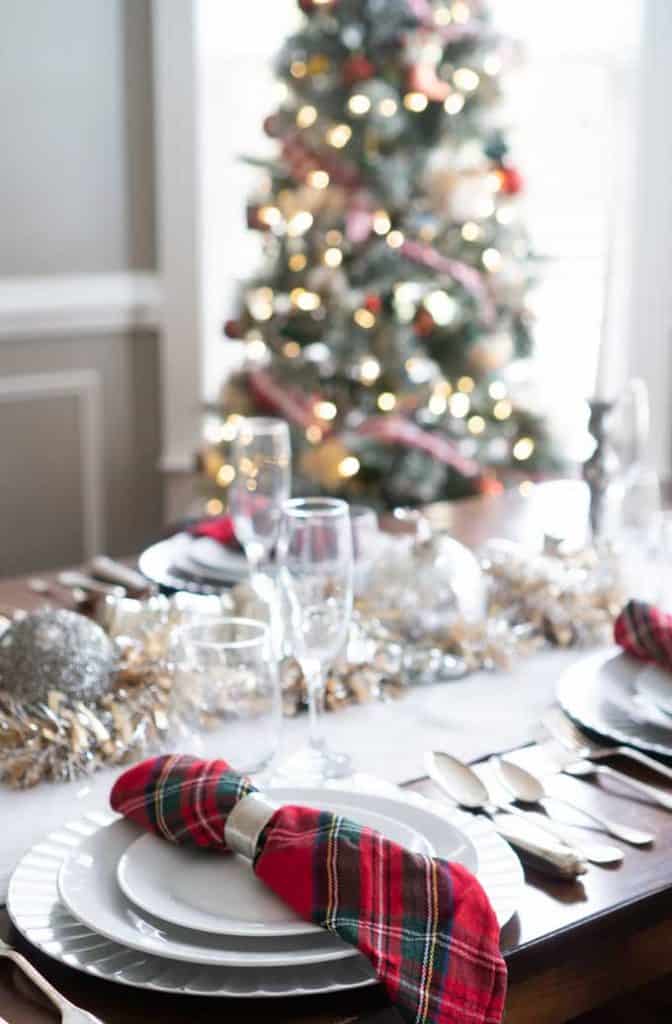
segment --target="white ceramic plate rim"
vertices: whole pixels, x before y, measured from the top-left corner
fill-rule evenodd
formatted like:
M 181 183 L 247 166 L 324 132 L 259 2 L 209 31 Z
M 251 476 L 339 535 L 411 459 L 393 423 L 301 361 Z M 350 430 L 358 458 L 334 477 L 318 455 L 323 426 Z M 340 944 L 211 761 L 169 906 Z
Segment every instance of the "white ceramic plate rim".
M 334 962 L 286 967 L 219 967 L 182 963 L 172 959 L 138 952 L 105 938 L 73 917 L 58 900 L 57 874 L 64 857 L 90 835 L 118 819 L 110 812 L 99 812 L 65 825 L 26 853 L 15 870 L 10 881 L 7 909 L 14 926 L 36 948 L 57 961 L 96 977 L 133 987 L 171 993 L 218 997 L 253 998 L 274 998 L 333 992 L 374 984 L 376 980 L 371 967 L 362 956 L 355 956 Z
M 281 967 L 313 964 L 346 958 L 357 954 L 356 950 L 318 928 L 315 935 L 290 936 L 282 943 L 275 942 L 285 948 L 279 950 L 261 936 L 241 942 L 240 936 L 212 936 L 165 922 L 141 909 L 136 909 L 117 888 L 115 866 L 120 849 L 127 849 L 145 834 L 137 826 L 117 818 L 106 827 L 92 833 L 69 855 L 65 857 L 58 872 L 57 883 L 59 897 L 64 906 L 78 921 L 105 938 L 134 950 L 192 964 L 228 967 Z M 78 893 L 77 886 L 81 875 L 76 861 L 81 854 L 98 858 L 98 873 L 86 879 L 87 887 Z M 96 891 L 95 899 L 89 899 L 92 885 Z M 236 950 L 236 941 L 243 947 Z M 249 948 L 251 944 L 258 945 L 256 949 Z M 297 945 L 292 949 L 292 938 Z
M 241 922 L 237 917 L 219 917 L 183 904 L 166 893 L 161 904 L 156 901 L 161 896 L 150 878 L 148 888 L 143 889 L 143 879 L 133 875 L 132 855 L 147 856 L 147 840 L 153 837 L 140 836 L 122 855 L 117 866 L 117 881 L 126 898 L 146 912 L 175 926 L 222 935 L 246 937 L 281 937 L 320 933 L 320 927 L 298 919 L 266 924 Z M 345 791 L 283 787 L 266 790 L 270 796 L 274 794 L 284 803 L 302 802 L 320 809 L 335 809 L 346 816 L 349 810 L 355 815 L 363 810 L 371 814 L 374 824 L 387 822 L 400 824 L 416 836 L 416 848 L 422 847 L 421 852 L 432 855 L 446 828 L 445 820 L 438 821 L 435 815 L 409 810 L 408 804 L 390 801 L 384 804 L 384 812 L 380 810 L 381 797 L 371 798 Z M 468 838 L 459 829 L 449 826 L 464 846 L 466 855 L 462 861 L 473 871 L 477 871 L 478 863 L 477 853 Z M 80 909 L 69 902 L 70 909 L 81 918 Z M 416 822 L 410 825 L 406 819 L 415 814 Z M 457 845 L 451 852 L 458 852 Z
M 618 649 L 611 648 L 580 660 L 568 667 L 557 682 L 556 695 L 558 702 L 568 716 L 578 724 L 593 732 L 614 742 L 668 758 L 672 757 L 672 739 L 667 743 L 659 743 L 637 733 L 635 725 L 632 732 L 626 732 L 607 722 L 598 714 L 585 705 L 585 699 L 581 700 L 588 680 L 594 684 L 596 678 L 603 670 L 607 670 L 610 662 L 618 662 L 618 669 L 630 673 L 630 683 L 634 695 L 636 675 L 642 668 L 642 663 Z
M 361 957 L 301 968 L 239 969 L 198 967 L 137 953 L 101 937 L 71 916 L 59 901 L 56 883 L 58 871 L 65 856 L 89 834 L 116 819 L 109 813 L 97 813 L 66 825 L 26 852 L 10 879 L 7 909 L 14 926 L 35 947 L 54 959 L 91 975 L 133 987 L 172 993 L 243 998 L 274 998 L 333 992 L 374 984 L 376 980 L 369 965 Z M 366 777 L 366 791 L 432 809 L 441 817 L 460 826 L 471 838 L 479 853 L 480 876 L 502 927 L 514 914 L 521 898 L 524 876 L 519 859 L 486 819 L 468 815 L 443 803 L 428 800 L 419 794 L 407 791 L 399 792 L 394 785 Z
M 637 674 L 634 682 L 635 690 L 665 712 L 672 715 L 672 672 L 657 665 L 645 665 Z M 672 718 L 669 726 L 672 730 Z

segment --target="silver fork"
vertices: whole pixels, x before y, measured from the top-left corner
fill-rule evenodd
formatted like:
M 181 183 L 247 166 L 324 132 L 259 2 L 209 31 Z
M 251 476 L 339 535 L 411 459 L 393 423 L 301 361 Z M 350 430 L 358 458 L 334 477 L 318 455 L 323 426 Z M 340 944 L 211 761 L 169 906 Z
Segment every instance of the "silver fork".
M 24 956 L 15 950 L 0 939 L 0 956 L 12 961 L 37 988 L 44 993 L 53 1005 L 60 1011 L 62 1024 L 102 1024 L 100 1019 L 70 1002 L 41 975 Z
M 597 743 L 591 740 L 575 726 L 569 717 L 560 708 L 554 708 L 544 716 L 543 723 L 549 732 L 568 749 L 576 753 L 577 757 L 592 760 L 617 755 L 638 763 L 672 782 L 672 768 L 629 746 L 619 745 L 610 746 Z M 634 781 L 630 777 L 612 769 L 610 773 L 614 777 L 613 773 L 624 782 Z

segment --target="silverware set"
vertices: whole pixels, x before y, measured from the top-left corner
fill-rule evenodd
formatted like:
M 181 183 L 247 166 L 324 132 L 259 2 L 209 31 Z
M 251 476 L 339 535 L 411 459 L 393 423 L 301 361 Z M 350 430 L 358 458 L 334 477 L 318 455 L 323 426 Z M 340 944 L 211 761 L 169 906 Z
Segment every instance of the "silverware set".
M 77 606 L 83 606 L 95 599 L 108 597 L 121 598 L 129 596 L 147 596 L 157 589 L 142 574 L 106 556 L 98 556 L 90 560 L 85 571 L 66 570 L 59 573 L 54 580 L 48 580 L 41 577 L 33 577 L 28 580 L 28 586 L 31 591 L 55 602 L 61 605 L 65 600 L 71 601 Z
M 490 817 L 499 833 L 517 849 L 524 860 L 541 870 L 558 878 L 573 879 L 586 872 L 587 864 L 612 865 L 622 862 L 624 854 L 620 847 L 577 834 L 583 828 L 597 831 L 635 847 L 644 847 L 655 842 L 655 835 L 603 817 L 584 807 L 548 792 L 540 777 L 506 757 L 492 757 L 476 770 L 444 751 L 430 751 L 425 756 L 425 766 L 430 777 L 442 792 L 463 808 Z M 672 810 L 672 795 L 601 763 L 602 759 L 615 755 L 627 758 L 667 779 L 672 779 L 672 769 L 632 748 L 597 744 L 586 737 L 560 709 L 554 709 L 545 716 L 543 723 L 549 734 L 561 744 L 568 753 L 577 757 L 559 765 L 556 770 L 573 777 L 589 780 L 605 777 L 617 782 L 652 803 L 667 810 Z M 587 825 L 569 824 L 555 817 L 555 805 L 567 808 L 586 819 Z
M 98 1017 L 78 1007 L 67 999 L 38 972 L 24 956 L 0 939 L 0 956 L 13 962 L 22 972 L 49 1000 L 54 1007 L 60 1012 L 62 1024 L 103 1024 Z

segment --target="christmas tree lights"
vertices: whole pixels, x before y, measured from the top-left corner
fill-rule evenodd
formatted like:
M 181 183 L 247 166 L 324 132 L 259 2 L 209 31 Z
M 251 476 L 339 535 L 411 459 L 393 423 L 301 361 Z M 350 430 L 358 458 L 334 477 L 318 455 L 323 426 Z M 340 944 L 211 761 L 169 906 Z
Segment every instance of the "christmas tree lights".
M 255 279 L 242 288 L 239 315 L 225 326 L 227 336 L 245 344 L 246 365 L 224 387 L 221 406 L 222 430 L 206 442 L 218 458 L 204 459 L 212 501 L 221 500 L 232 475 L 227 453 L 238 414 L 265 413 L 286 418 L 292 428 L 298 491 L 342 494 L 378 504 L 417 503 L 497 490 L 507 473 L 533 475 L 551 464 L 552 451 L 541 420 L 521 403 L 511 365 L 530 356 L 531 338 L 528 293 L 533 280 L 533 257 L 519 208 L 524 181 L 511 157 L 497 118 L 501 79 L 515 51 L 494 29 L 486 4 L 477 0 L 298 0 L 305 21 L 277 56 L 278 107 L 263 124 L 277 145 L 277 158 L 263 163 L 269 180 L 248 206 L 248 226 L 264 238 L 265 262 Z

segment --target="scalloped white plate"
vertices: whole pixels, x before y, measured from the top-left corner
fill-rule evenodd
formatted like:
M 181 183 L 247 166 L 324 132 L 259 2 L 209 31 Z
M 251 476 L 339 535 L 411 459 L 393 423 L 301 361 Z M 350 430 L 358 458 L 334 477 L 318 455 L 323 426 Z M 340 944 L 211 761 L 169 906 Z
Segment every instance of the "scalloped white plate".
M 70 914 L 59 899 L 57 881 L 62 862 L 88 838 L 117 819 L 106 811 L 65 825 L 27 852 L 10 878 L 7 910 L 15 927 L 40 951 L 78 970 L 122 984 L 173 993 L 247 998 L 280 997 L 334 992 L 375 983 L 374 971 L 362 956 L 355 956 L 328 962 L 281 967 L 257 966 L 215 967 L 182 962 L 136 950 L 105 938 Z M 366 787 L 389 804 L 427 810 L 464 832 L 478 852 L 478 877 L 490 898 L 501 927 L 515 914 L 524 882 L 520 860 L 483 817 L 470 816 L 443 803 L 427 800 L 418 794 L 399 791 L 390 784 L 366 778 Z M 374 794 L 351 791 L 348 796 L 355 801 Z M 437 844 L 436 855 L 444 853 Z
M 668 725 L 661 711 L 659 722 L 637 704 L 638 684 L 650 669 L 634 658 L 624 653 L 616 654 L 612 650 L 587 656 L 569 667 L 559 679 L 556 692 L 558 701 L 565 712 L 578 724 L 619 744 L 629 745 L 655 755 L 672 758 L 672 719 Z

